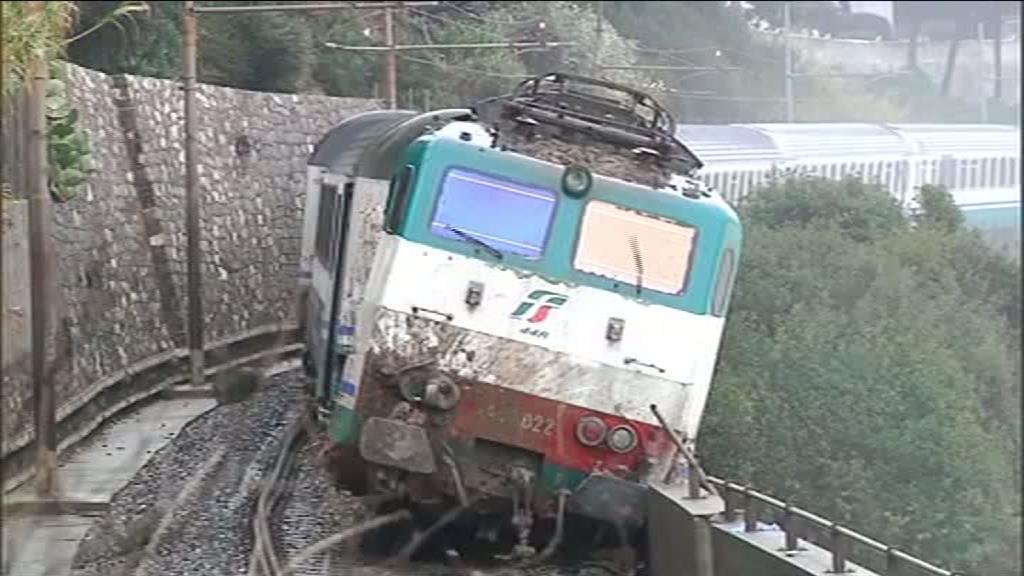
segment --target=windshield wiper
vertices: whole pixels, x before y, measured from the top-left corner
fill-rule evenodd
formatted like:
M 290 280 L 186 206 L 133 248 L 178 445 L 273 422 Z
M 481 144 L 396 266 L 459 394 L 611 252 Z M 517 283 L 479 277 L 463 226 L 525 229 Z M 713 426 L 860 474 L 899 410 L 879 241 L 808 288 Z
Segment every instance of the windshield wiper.
M 637 272 L 638 278 L 637 277 L 636 293 L 637 297 L 641 296 L 643 284 L 643 278 L 644 272 L 642 255 L 640 249 L 637 237 L 634 235 L 630 237 L 629 242 Z
M 486 251 L 496 259 L 501 260 L 503 259 L 503 255 L 499 250 L 488 244 L 484 241 L 458 228 L 448 225 L 444 226 L 462 239 L 483 249 Z

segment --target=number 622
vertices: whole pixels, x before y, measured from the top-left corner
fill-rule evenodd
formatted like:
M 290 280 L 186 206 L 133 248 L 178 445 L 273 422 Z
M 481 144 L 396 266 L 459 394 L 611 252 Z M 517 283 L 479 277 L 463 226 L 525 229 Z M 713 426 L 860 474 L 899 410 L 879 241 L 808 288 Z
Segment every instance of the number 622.
M 540 415 L 532 414 L 523 414 L 520 425 L 522 429 L 538 434 L 549 436 L 553 433 L 555 426 L 554 420 Z

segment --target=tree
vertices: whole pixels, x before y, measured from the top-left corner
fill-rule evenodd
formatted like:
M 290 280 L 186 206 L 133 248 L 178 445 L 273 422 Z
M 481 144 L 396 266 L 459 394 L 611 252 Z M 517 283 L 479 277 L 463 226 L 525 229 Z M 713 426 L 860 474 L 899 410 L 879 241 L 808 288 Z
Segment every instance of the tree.
M 5 100 L 18 91 L 27 79 L 29 61 L 33 53 L 41 53 L 47 61 L 62 55 L 68 42 L 66 36 L 73 23 L 75 11 L 74 2 L 48 2 L 44 4 L 42 12 L 35 15 L 29 13 L 25 2 L 0 2 L 2 34 L 2 64 L 3 96 Z
M 90 146 L 86 134 L 77 128 L 78 113 L 67 100 L 64 60 L 68 47 L 98 32 L 102 33 L 105 26 L 111 24 L 119 26 L 122 19 L 145 10 L 146 6 L 137 2 L 110 3 L 86 25 L 74 26 L 79 7 L 73 2 L 43 2 L 40 12 L 30 13 L 26 2 L 3 2 L 0 23 L 2 27 L 2 98 L 4 114 L 20 112 L 12 101 L 12 96 L 19 92 L 27 81 L 28 63 L 33 56 L 41 58 L 49 70 L 50 79 L 47 85 L 46 98 L 47 137 L 50 192 L 56 201 L 66 201 L 73 196 L 74 190 L 91 170 Z M 11 189 L 17 178 L 5 173 L 4 195 L 17 196 L 23 192 Z
M 1010 514 L 1021 505 L 1017 470 L 1020 464 L 1020 268 L 989 249 L 949 211 L 949 194 L 940 189 L 922 191 L 922 212 L 913 226 L 883 190 L 854 181 L 788 178 L 761 189 L 741 211 L 745 227 L 745 250 L 701 441 L 707 466 L 721 476 L 740 479 L 896 546 L 960 570 L 993 575 L 1019 572 L 1019 523 Z
M 104 27 L 72 44 L 68 51 L 68 59 L 79 65 L 108 73 L 123 73 L 162 78 L 175 78 L 180 74 L 182 2 L 146 2 L 147 11 L 134 14 L 118 27 Z M 111 1 L 80 2 L 76 30 L 88 29 L 104 19 L 122 3 Z

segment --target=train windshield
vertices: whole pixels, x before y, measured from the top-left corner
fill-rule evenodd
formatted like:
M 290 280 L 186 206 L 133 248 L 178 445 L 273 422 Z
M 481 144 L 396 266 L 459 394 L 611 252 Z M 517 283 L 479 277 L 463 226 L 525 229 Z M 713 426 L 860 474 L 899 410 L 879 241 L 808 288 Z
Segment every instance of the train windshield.
M 610 203 L 595 200 L 588 203 L 583 214 L 573 265 L 577 270 L 633 285 L 642 290 L 652 290 L 669 294 L 680 294 L 685 291 L 695 247 L 697 229 L 670 220 L 624 208 Z
M 459 168 L 448 169 L 443 179 L 436 207 L 431 222 L 431 232 L 436 235 L 472 243 L 498 253 L 509 253 L 532 259 L 538 259 L 543 255 L 556 205 L 557 194 L 552 190 L 526 185 L 494 176 Z

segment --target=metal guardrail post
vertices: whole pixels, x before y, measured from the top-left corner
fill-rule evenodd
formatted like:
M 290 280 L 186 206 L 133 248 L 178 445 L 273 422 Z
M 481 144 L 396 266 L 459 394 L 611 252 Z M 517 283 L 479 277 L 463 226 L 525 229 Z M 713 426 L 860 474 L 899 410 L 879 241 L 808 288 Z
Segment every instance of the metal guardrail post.
M 803 535 L 812 543 L 831 553 L 831 568 L 827 574 L 846 574 L 854 572 L 846 567 L 851 555 L 851 543 L 856 543 L 876 553 L 882 553 L 886 555 L 885 576 L 907 576 L 911 573 L 932 576 L 965 576 L 941 568 L 919 559 L 844 527 L 839 524 L 799 508 L 789 503 L 758 492 L 747 486 L 732 483 L 715 478 L 709 478 L 710 483 L 717 486 L 725 502 L 725 515 L 727 523 L 734 521 L 738 512 L 736 499 L 741 497 L 745 533 L 757 533 L 758 511 L 757 506 L 765 506 L 774 514 L 779 511 L 783 512 L 782 526 L 786 545 L 778 551 L 789 554 L 808 549 L 800 547 L 801 531 L 801 522 L 807 522 L 805 530 L 813 529 L 815 533 Z M 822 542 L 815 536 L 821 530 L 828 530 L 827 544 Z M 908 572 L 907 566 L 913 568 Z
M 700 488 L 698 464 L 697 458 L 694 454 L 693 459 L 689 466 L 688 475 L 688 480 L 689 498 L 694 499 L 700 499 Z
M 755 507 L 756 505 L 750 488 L 745 486 L 743 490 L 744 514 L 744 531 L 749 533 L 757 531 L 757 513 Z
M 885 572 L 886 576 L 898 576 L 900 572 L 900 566 L 898 557 L 896 554 L 896 548 L 890 547 L 885 551 L 886 557 L 886 561 Z
M 845 564 L 846 562 L 846 551 L 845 547 L 846 543 L 839 528 L 839 524 L 834 522 L 830 528 L 830 533 L 832 561 L 832 573 L 841 574 L 846 572 Z
M 724 516 L 727 523 L 732 523 L 736 518 L 736 502 L 734 486 L 731 482 L 726 482 L 722 487 L 723 491 L 722 496 L 724 500 L 725 506 Z
M 784 514 L 783 527 L 785 535 L 785 547 L 786 551 L 796 551 L 798 550 L 797 519 L 792 506 L 790 503 L 785 503 Z

